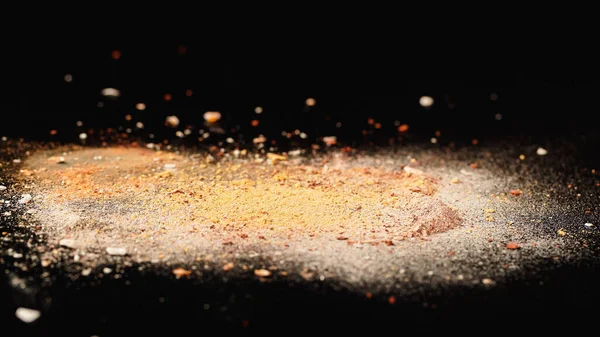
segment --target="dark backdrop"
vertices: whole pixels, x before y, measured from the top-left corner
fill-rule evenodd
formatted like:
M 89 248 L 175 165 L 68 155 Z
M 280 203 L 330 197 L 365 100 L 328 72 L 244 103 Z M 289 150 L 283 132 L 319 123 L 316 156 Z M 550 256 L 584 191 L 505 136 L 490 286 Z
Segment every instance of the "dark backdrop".
M 424 61 L 407 63 L 373 53 L 363 58 L 364 53 L 337 58 L 315 50 L 301 48 L 289 58 L 265 50 L 239 47 L 218 55 L 202 41 L 173 39 L 169 41 L 146 43 L 91 42 L 74 40 L 57 43 L 34 41 L 6 47 L 11 58 L 2 64 L 4 88 L 0 105 L 0 135 L 42 140 L 76 141 L 80 131 L 90 128 L 123 126 L 130 127 L 140 120 L 147 126 L 142 136 L 155 132 L 160 139 L 173 137 L 175 131 L 163 127 L 165 115 L 177 115 L 182 121 L 181 130 L 189 124 L 201 129 L 203 112 L 216 109 L 223 114 L 222 125 L 228 132 L 234 128 L 247 139 L 261 133 L 275 140 L 283 131 L 302 130 L 314 141 L 321 136 L 336 135 L 345 143 L 356 146 L 368 143 L 384 144 L 397 135 L 395 121 L 410 124 L 410 141 L 428 142 L 437 129 L 441 132 L 440 144 L 451 142 L 469 144 L 474 137 L 483 142 L 506 140 L 540 143 L 549 138 L 579 139 L 586 136 L 586 144 L 595 144 L 598 127 L 598 82 L 575 80 L 575 74 L 559 70 L 534 76 L 526 71 L 517 71 L 501 61 L 481 59 L 477 64 L 458 65 L 447 62 Z M 106 86 L 121 90 L 121 98 L 107 101 L 100 93 Z M 435 103 L 431 109 L 420 108 L 418 101 L 421 95 L 433 96 Z M 315 97 L 317 105 L 307 111 L 303 101 L 308 97 Z M 373 118 L 383 126 L 379 131 L 367 124 L 368 118 Z M 147 104 L 146 111 L 137 111 L 134 105 L 139 102 Z M 250 128 L 250 120 L 260 118 L 259 128 Z M 258 117 L 253 111 L 259 104 L 265 112 Z M 112 58 L 113 49 L 122 54 L 117 61 Z M 64 81 L 66 73 L 74 76 L 71 84 Z M 169 92 L 173 98 L 168 103 L 162 98 Z M 124 115 L 133 114 L 132 122 L 124 121 Z M 561 79 L 539 79 L 557 74 Z M 48 132 L 57 128 L 58 135 L 51 137 Z M 77 128 L 76 121 L 84 121 L 84 128 Z M 194 91 L 191 97 L 184 95 L 187 89 Z M 498 95 L 495 101 L 489 98 L 494 93 Z M 102 108 L 97 107 L 99 100 L 105 104 Z M 497 120 L 496 114 L 502 114 L 502 120 Z

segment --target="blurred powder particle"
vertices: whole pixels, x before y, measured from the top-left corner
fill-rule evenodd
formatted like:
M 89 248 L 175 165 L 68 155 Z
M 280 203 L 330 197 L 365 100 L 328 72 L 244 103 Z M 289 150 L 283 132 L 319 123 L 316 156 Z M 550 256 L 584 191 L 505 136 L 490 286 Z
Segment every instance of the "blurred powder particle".
M 37 320 L 41 316 L 41 312 L 37 310 L 21 307 L 15 311 L 15 316 L 22 321 L 26 323 L 31 323 Z
M 173 128 L 178 126 L 180 122 L 179 118 L 177 116 L 173 115 L 171 116 L 167 116 L 165 123 L 168 126 Z
M 536 150 L 536 154 L 540 156 L 544 156 L 548 154 L 548 151 L 545 149 L 540 147 Z
M 215 123 L 221 119 L 221 113 L 217 111 L 208 111 L 204 113 L 203 117 L 207 123 Z
M 423 107 L 430 107 L 434 104 L 434 100 L 432 97 L 428 96 L 422 96 L 419 100 L 419 104 Z
M 327 137 L 323 137 L 323 142 L 328 146 L 332 146 L 336 144 L 337 144 L 337 137 L 335 136 L 329 136 Z
M 118 89 L 112 88 L 104 88 L 106 89 L 102 89 L 101 93 L 103 96 L 110 97 L 118 97 L 120 96 L 120 92 Z

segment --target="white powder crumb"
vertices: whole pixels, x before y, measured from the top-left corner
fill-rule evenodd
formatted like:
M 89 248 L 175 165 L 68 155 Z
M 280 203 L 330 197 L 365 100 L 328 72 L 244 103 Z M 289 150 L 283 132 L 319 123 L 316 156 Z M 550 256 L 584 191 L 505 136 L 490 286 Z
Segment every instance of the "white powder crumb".
M 539 147 L 536 152 L 537 154 L 538 155 L 543 156 L 548 154 L 548 151 L 546 149 Z
M 31 323 L 37 320 L 41 316 L 41 312 L 37 310 L 26 308 L 20 307 L 22 308 L 18 308 L 15 312 L 15 316 L 25 323 Z

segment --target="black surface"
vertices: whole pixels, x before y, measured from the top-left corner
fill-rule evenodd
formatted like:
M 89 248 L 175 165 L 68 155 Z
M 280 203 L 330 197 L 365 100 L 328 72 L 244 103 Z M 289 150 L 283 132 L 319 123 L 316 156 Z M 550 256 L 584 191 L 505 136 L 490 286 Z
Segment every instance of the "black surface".
M 388 303 L 386 294 L 379 294 L 368 300 L 363 292 L 355 293 L 339 287 L 335 281 L 303 281 L 296 276 L 285 278 L 276 277 L 270 282 L 262 282 L 251 276 L 240 278 L 223 279 L 223 274 L 207 270 L 201 278 L 175 279 L 169 266 L 149 265 L 141 272 L 137 266 L 130 266 L 119 280 L 108 277 L 79 278 L 79 269 L 60 264 L 43 278 L 38 264 L 32 271 L 22 271 L 5 251 L 10 248 L 23 252 L 26 258 L 40 254 L 27 247 L 42 239 L 25 227 L 19 227 L 19 213 L 0 224 L 0 231 L 10 232 L 12 240 L 2 242 L 3 255 L 1 292 L 3 307 L 3 328 L 27 335 L 62 335 L 101 336 L 162 333 L 167 334 L 189 331 L 196 333 L 208 330 L 253 329 L 260 332 L 289 333 L 303 329 L 312 332 L 323 330 L 342 331 L 391 329 L 403 332 L 491 332 L 497 329 L 542 332 L 563 329 L 572 331 L 582 329 L 596 318 L 600 279 L 598 259 L 593 257 L 579 259 L 576 253 L 559 265 L 549 261 L 541 261 L 520 271 L 519 276 L 490 288 L 455 286 L 431 289 L 424 282 L 422 295 L 397 297 L 394 305 Z M 584 195 L 581 204 L 595 205 L 595 183 L 589 175 L 580 175 L 580 160 L 567 154 L 574 144 L 563 140 L 550 141 L 553 150 L 565 152 L 565 160 L 539 169 L 540 173 L 555 171 L 560 175 L 539 177 L 546 183 L 574 182 Z M 43 311 L 42 318 L 34 324 L 25 324 L 14 318 L 14 310 L 20 306 L 38 308 Z M 28 285 L 24 290 L 9 284 L 17 276 Z M 100 265 L 94 272 L 99 275 L 104 266 Z M 563 217 L 557 221 L 578 222 Z M 25 266 L 34 265 L 29 260 Z

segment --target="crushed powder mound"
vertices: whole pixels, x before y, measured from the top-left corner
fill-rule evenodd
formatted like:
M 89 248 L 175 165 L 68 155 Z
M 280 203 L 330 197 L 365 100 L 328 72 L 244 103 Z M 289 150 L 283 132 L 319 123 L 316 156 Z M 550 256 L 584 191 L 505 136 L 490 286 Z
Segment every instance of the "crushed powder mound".
M 82 247 L 105 254 L 108 247 L 120 247 L 138 261 L 172 258 L 179 260 L 191 259 L 200 252 L 215 252 L 220 249 L 247 251 L 256 246 L 273 245 L 301 250 L 305 248 L 307 242 L 328 241 L 348 246 L 352 243 L 379 244 L 394 247 L 391 243 L 415 237 L 422 237 L 451 230 L 462 224 L 458 212 L 436 197 L 437 180 L 424 175 L 372 167 L 356 167 L 349 160 L 330 164 L 304 164 L 300 161 L 279 161 L 275 164 L 241 159 L 223 161 L 206 166 L 204 156 L 196 154 L 188 156 L 137 148 L 106 148 L 102 149 L 84 149 L 68 153 L 63 163 L 57 164 L 47 159 L 56 153 L 39 152 L 27 159 L 26 168 L 31 174 L 23 179 L 34 179 L 40 200 L 36 205 L 36 216 L 51 237 L 64 237 L 65 232 Z

